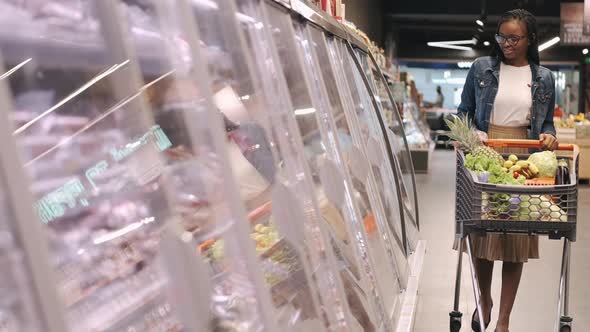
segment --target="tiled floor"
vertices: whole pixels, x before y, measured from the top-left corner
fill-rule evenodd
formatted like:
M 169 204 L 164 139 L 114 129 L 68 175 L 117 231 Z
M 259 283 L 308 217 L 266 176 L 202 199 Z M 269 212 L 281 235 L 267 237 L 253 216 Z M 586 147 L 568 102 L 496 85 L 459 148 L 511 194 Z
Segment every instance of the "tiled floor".
M 452 151 L 437 151 L 433 155 L 429 174 L 417 176 L 420 203 L 421 235 L 427 242 L 427 250 L 420 283 L 418 305 L 414 331 L 419 332 L 428 332 L 449 331 L 449 312 L 452 308 L 457 254 L 451 249 L 454 236 L 454 155 Z M 557 312 L 557 293 L 561 259 L 562 243 L 541 238 L 541 259 L 526 264 L 511 321 L 511 332 L 537 332 L 554 331 L 554 323 Z M 580 194 L 577 243 L 573 243 L 570 311 L 574 318 L 574 331 L 590 331 L 590 216 L 590 187 L 581 187 Z M 474 309 L 473 294 L 468 266 L 464 264 L 462 281 L 461 308 L 463 315 L 463 331 L 469 331 L 471 315 Z M 501 281 L 501 263 L 496 263 L 494 272 L 493 295 L 496 306 L 491 317 L 497 319 Z M 488 330 L 493 331 L 495 324 L 494 320 Z

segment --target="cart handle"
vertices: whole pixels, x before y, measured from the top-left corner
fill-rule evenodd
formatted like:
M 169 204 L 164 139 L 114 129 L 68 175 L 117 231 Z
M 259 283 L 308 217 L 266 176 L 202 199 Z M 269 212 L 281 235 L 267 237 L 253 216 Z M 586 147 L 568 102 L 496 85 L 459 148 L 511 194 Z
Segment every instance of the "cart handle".
M 543 147 L 541 140 L 531 140 L 509 139 L 489 139 L 485 141 L 484 140 L 484 144 L 490 147 L 499 148 L 529 148 L 533 149 L 538 147 L 539 149 Z M 575 155 L 578 155 L 579 151 L 578 145 L 574 144 L 559 144 L 557 150 L 564 151 L 573 151 Z

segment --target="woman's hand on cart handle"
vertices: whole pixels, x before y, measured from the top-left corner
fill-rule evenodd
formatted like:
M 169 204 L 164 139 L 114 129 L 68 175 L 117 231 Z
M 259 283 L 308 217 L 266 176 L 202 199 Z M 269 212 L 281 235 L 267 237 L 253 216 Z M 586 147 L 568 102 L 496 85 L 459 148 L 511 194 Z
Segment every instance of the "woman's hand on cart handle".
M 549 151 L 557 150 L 559 147 L 559 143 L 556 137 L 550 134 L 547 134 L 543 133 L 545 134 L 540 134 L 539 138 L 541 142 L 543 151 L 544 150 L 551 150 Z

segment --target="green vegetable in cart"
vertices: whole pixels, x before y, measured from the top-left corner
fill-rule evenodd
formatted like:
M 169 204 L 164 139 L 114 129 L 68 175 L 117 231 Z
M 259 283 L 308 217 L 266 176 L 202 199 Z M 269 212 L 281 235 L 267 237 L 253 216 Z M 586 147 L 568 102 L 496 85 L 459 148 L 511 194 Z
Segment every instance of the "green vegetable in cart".
M 558 161 L 557 163 L 557 158 L 554 152 L 548 151 L 544 151 L 542 152 L 538 152 L 531 155 L 528 159 L 529 162 L 535 165 L 538 169 L 538 177 L 545 177 L 552 178 L 556 176 L 557 167 Z
M 490 174 L 489 178 L 487 182 L 493 184 L 498 184 L 521 185 L 525 184 L 526 178 L 523 176 L 517 174 L 515 179 L 512 172 L 507 172 L 506 168 L 501 166 L 498 162 L 496 158 L 490 158 L 482 155 L 476 156 L 468 154 L 465 161 L 465 167 L 470 170 L 475 172 L 479 175 L 480 173 L 487 172 Z

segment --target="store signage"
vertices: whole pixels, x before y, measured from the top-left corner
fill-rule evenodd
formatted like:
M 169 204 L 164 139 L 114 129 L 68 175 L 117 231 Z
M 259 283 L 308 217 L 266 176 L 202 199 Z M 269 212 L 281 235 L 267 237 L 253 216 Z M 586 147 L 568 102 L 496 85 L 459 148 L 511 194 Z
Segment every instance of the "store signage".
M 70 180 L 57 189 L 45 195 L 34 204 L 34 208 L 41 221 L 46 224 L 65 215 L 66 210 L 74 208 L 79 204 L 82 206 L 88 206 L 87 193 L 87 188 L 79 177 Z M 157 150 L 161 152 L 171 147 L 172 144 L 168 137 L 160 127 L 156 125 L 139 138 L 121 148 L 111 150 L 110 154 L 113 163 L 117 163 L 125 159 L 132 154 L 151 141 Z M 84 174 L 88 182 L 93 190 L 98 190 L 95 180 L 101 174 L 107 171 L 110 165 L 109 160 L 102 160 L 87 170 Z
M 584 35 L 585 25 L 584 21 L 585 19 L 585 15 L 584 11 L 585 3 L 561 3 L 561 27 L 560 31 L 561 45 L 580 46 L 590 45 L 590 35 Z

